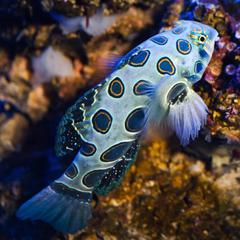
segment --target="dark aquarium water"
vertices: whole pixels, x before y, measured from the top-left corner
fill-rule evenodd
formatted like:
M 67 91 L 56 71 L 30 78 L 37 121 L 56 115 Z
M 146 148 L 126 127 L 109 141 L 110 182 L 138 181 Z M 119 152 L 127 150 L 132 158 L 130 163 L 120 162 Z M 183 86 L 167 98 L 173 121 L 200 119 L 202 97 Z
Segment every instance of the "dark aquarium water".
M 83 0 L 0 0 L 0 240 L 55 240 L 60 239 L 85 240 L 240 240 L 240 0 L 234 0 Z M 64 227 L 79 221 L 75 216 L 82 211 L 76 198 L 92 209 L 92 217 L 87 226 L 72 234 L 63 233 L 44 221 L 22 220 L 15 215 L 21 205 L 61 176 L 68 169 L 64 176 L 70 179 L 77 177 L 79 168 L 71 164 L 78 154 L 84 155 L 80 171 L 90 165 L 93 172 L 84 176 L 82 186 L 93 188 L 92 201 L 87 202 L 85 193 L 61 184 L 52 184 L 50 188 L 59 193 L 60 198 L 28 213 L 47 216 L 61 208 L 65 211 L 51 216 L 56 221 L 68 216 L 70 222 L 63 223 Z M 135 75 L 141 80 L 134 86 L 132 94 L 120 107 L 116 107 L 113 116 L 103 109 L 94 115 L 94 110 L 104 101 L 96 94 L 105 87 L 114 72 L 125 72 L 126 79 L 115 78 L 105 90 L 108 95 L 107 108 L 127 95 Z M 134 141 L 116 145 L 109 143 L 109 149 L 101 155 L 102 171 L 90 160 L 94 154 L 98 154 L 99 147 L 111 138 L 113 131 L 120 137 L 123 124 Z M 120 117 L 129 104 L 143 96 L 155 102 L 167 101 L 167 105 L 162 105 L 158 108 L 148 107 L 147 112 L 138 109 L 126 117 L 125 126 Z M 179 20 L 195 21 L 209 26 L 217 30 L 218 36 L 197 28 L 185 36 L 188 40 L 180 38 L 183 29 L 176 27 Z M 155 81 L 168 85 L 180 81 L 168 94 L 157 84 L 150 85 L 147 77 L 151 75 L 151 66 L 155 66 L 160 75 Z M 171 31 L 170 36 L 151 39 L 151 46 L 161 46 L 163 51 L 134 48 L 142 42 L 163 31 Z M 89 92 L 71 109 L 58 129 L 59 123 L 64 113 L 88 90 L 100 83 L 96 89 Z M 159 116 L 159 124 L 145 124 L 145 120 L 152 115 Z M 173 54 L 172 48 L 177 48 L 179 57 L 171 59 L 164 54 Z M 207 44 L 210 40 L 215 41 L 212 58 Z M 182 58 L 190 68 L 184 69 L 177 63 Z M 199 59 L 197 65 L 191 54 L 198 50 Z M 153 54 L 159 61 L 152 65 Z M 96 140 L 96 136 L 103 136 L 102 141 Z M 141 66 L 146 69 L 141 76 Z M 191 102 L 190 91 L 195 97 Z M 191 68 L 197 73 L 192 76 Z M 69 202 L 63 202 L 66 195 Z M 77 134 L 76 128 L 84 135 Z M 89 141 L 99 141 L 91 145 Z M 200 61 L 205 58 L 205 65 Z M 117 118 L 119 125 L 114 124 Z M 167 43 L 174 43 L 168 47 Z

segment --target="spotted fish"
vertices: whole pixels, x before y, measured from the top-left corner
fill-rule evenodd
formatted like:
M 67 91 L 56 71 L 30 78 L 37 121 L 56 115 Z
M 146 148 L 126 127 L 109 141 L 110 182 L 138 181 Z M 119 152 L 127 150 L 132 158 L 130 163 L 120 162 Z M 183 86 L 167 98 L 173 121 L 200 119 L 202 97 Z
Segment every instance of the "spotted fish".
M 163 129 L 175 132 L 184 146 L 194 139 L 205 122 L 207 117 L 207 108 L 204 102 L 192 89 L 192 85 L 200 80 L 209 62 L 214 49 L 214 43 L 219 38 L 216 30 L 201 23 L 190 21 L 179 21 L 173 29 L 157 34 L 136 47 L 120 59 L 116 64 L 111 74 L 102 82 L 84 94 L 64 115 L 59 126 L 56 143 L 56 152 L 59 157 L 68 157 L 73 159 L 72 163 L 67 169 L 62 176 L 21 206 L 16 215 L 22 219 L 40 220 L 50 223 L 59 231 L 73 233 L 86 226 L 91 216 L 91 204 L 93 192 L 100 195 L 106 194 L 119 185 L 124 175 L 135 160 L 139 147 L 139 139 L 150 123 L 157 123 Z

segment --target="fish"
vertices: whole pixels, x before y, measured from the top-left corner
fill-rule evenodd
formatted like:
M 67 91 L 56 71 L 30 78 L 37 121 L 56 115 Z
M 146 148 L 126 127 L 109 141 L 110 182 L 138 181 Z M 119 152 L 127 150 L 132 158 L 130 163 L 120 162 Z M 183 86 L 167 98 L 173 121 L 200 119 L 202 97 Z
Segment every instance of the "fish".
M 199 130 L 206 124 L 207 114 L 207 106 L 201 98 L 193 89 L 193 85 L 201 79 L 204 72 L 209 63 L 214 50 L 215 43 L 218 39 L 218 32 L 212 27 L 193 21 L 181 20 L 176 23 L 173 28 L 157 34 L 137 46 L 116 61 L 112 71 L 104 80 L 89 90 L 72 105 L 66 112 L 59 124 L 56 140 L 56 153 L 59 158 L 66 157 L 73 160 L 62 176 L 57 179 L 21 206 L 16 213 L 20 219 L 41 220 L 50 224 L 56 229 L 64 233 L 74 233 L 88 225 L 92 215 L 92 201 L 93 193 L 99 195 L 105 195 L 120 185 L 125 174 L 135 160 L 139 150 L 142 138 L 151 124 L 157 125 L 160 129 L 175 132 L 182 145 L 186 145 L 197 137 Z

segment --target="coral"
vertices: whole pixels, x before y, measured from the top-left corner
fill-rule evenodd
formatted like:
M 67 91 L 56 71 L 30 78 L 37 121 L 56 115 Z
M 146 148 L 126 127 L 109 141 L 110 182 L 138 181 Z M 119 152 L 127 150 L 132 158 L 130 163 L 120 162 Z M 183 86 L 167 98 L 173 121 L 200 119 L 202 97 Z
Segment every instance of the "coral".
M 105 12 L 110 13 L 120 12 L 121 11 L 126 10 L 132 6 L 134 6 L 140 4 L 146 8 L 146 7 L 151 8 L 158 6 L 158 7 L 164 4 L 164 2 L 171 2 L 169 1 L 163 1 L 155 0 L 153 1 L 149 0 L 145 1 L 137 0 L 124 0 L 102 1 L 98 0 L 88 1 L 81 1 L 81 3 L 77 3 L 79 2 L 75 0 L 66 1 L 56 0 L 43 0 L 42 3 L 43 7 L 48 11 L 50 11 L 54 10 L 62 13 L 68 16 L 91 15 L 89 16 L 93 15 L 100 6 L 103 7 Z
M 59 77 L 74 76 L 75 74 L 73 67 L 72 62 L 67 58 L 60 52 L 56 50 L 54 50 L 50 45 L 41 55 L 41 56 L 33 58 L 32 63 L 32 65 L 34 73 L 33 80 L 35 84 L 39 84 L 42 82 L 47 82 L 51 81 L 52 78 L 59 76 Z
M 29 93 L 27 101 L 27 107 L 29 116 L 33 121 L 37 121 L 39 120 L 45 115 L 49 108 L 50 102 L 49 104 L 49 99 L 46 97 L 45 92 L 42 86 L 39 86 L 34 89 Z
M 29 124 L 27 120 L 21 114 L 15 113 L 10 119 L 6 118 L 5 119 L 1 119 L 0 136 L 0 160 L 10 153 L 14 151 L 19 151 L 21 147 L 21 145 L 29 128 Z

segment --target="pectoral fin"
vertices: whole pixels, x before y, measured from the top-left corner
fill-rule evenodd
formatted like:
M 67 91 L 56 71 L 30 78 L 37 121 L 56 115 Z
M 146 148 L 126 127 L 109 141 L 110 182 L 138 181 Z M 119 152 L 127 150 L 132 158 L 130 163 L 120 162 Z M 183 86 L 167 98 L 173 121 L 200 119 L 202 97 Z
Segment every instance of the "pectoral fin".
M 206 122 L 207 118 L 208 110 L 206 105 L 199 95 L 191 88 L 192 84 L 185 78 L 179 81 L 173 78 L 166 77 L 163 79 L 164 83 L 156 87 L 156 91 L 155 98 L 153 98 L 153 103 L 151 106 L 151 118 L 159 127 L 160 135 L 163 137 L 168 136 L 174 132 L 178 137 L 182 145 L 187 145 L 190 140 L 194 140 L 198 135 L 199 130 L 203 127 Z
M 208 109 L 202 98 L 189 87 L 185 85 L 187 87 L 181 86 L 177 86 L 169 92 L 168 98 L 169 102 L 169 112 L 167 115 L 166 120 L 169 126 L 176 134 L 180 140 L 182 145 L 187 145 L 191 139 L 194 140 L 198 135 L 199 130 L 205 125 L 207 119 Z

